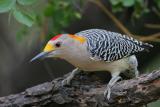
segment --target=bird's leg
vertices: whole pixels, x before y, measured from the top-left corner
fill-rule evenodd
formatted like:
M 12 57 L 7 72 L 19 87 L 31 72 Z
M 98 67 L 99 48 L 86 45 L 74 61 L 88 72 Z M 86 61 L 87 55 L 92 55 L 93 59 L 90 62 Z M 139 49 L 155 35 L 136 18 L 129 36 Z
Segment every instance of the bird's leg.
M 78 68 L 75 68 L 68 77 L 63 80 L 62 82 L 62 86 L 66 85 L 70 85 L 71 81 L 75 76 L 76 75 L 81 72 L 80 71 Z
M 110 99 L 111 89 L 114 84 L 120 79 L 122 78 L 119 76 L 119 72 L 115 72 L 117 73 L 112 73 L 112 77 L 108 84 L 107 83 L 107 88 L 104 93 L 104 97 L 106 98 L 107 96 L 108 101 Z
M 133 77 L 131 78 L 138 77 L 139 76 L 139 72 L 137 68 L 138 67 L 138 63 L 137 59 L 135 55 L 131 55 L 133 56 L 130 56 L 128 60 L 129 62 L 130 71 L 133 75 Z
M 135 75 L 135 77 L 138 77 L 139 76 L 139 72 L 137 68 L 134 69 Z

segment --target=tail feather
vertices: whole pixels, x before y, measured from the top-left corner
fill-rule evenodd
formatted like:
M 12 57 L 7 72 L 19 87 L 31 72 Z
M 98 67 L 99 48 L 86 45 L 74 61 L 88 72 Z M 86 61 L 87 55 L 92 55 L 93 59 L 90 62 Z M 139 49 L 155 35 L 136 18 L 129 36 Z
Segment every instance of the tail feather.
M 150 48 L 153 48 L 153 45 L 151 45 L 153 44 L 143 43 L 141 47 L 143 47 L 145 51 L 147 51 L 148 52 Z

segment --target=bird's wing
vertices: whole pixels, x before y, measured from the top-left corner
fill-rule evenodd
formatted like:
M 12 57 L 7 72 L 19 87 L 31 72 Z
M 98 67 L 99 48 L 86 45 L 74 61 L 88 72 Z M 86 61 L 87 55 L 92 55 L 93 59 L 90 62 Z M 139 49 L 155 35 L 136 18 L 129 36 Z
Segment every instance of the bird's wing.
M 144 43 L 135 39 L 134 39 L 131 37 L 126 36 L 118 33 L 108 31 L 100 29 L 91 29 L 83 31 L 82 31 L 76 34 L 76 35 L 83 36 L 87 38 L 87 48 L 90 54 L 92 59 L 96 59 L 103 60 L 108 62 L 118 60 L 124 57 L 126 57 L 134 54 L 138 52 L 146 50 L 151 47 L 153 47 L 153 46 L 147 43 Z

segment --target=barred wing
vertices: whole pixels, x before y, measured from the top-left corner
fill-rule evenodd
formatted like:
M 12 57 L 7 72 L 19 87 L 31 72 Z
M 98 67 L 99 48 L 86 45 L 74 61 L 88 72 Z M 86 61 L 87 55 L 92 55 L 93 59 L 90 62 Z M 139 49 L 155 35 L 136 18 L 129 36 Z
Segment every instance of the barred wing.
M 95 58 L 101 60 L 108 61 L 108 62 L 117 60 L 122 58 L 125 57 L 132 55 L 138 52 L 146 50 L 151 47 L 153 47 L 153 46 L 147 43 L 144 43 L 142 42 L 127 36 L 117 33 L 104 30 L 100 29 L 91 29 L 83 31 L 82 31 L 76 34 L 76 35 L 83 36 L 87 38 L 87 48 L 90 53 L 90 54 L 93 59 Z

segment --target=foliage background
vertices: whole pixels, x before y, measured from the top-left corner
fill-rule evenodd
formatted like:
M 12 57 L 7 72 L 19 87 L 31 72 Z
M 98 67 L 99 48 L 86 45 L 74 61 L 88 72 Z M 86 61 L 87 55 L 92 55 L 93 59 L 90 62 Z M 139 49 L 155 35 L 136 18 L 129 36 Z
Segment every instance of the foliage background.
M 142 53 L 137 55 L 139 62 L 139 69 L 142 73 L 151 71 L 160 68 L 160 47 L 159 43 L 160 39 L 160 0 L 0 0 L 0 33 L 1 31 L 0 40 L 0 49 L 1 47 L 0 56 L 0 96 L 9 95 L 7 94 L 16 93 L 22 91 L 26 88 L 47 81 L 49 81 L 68 72 L 70 72 L 73 66 L 64 61 L 60 60 L 56 60 L 48 59 L 31 63 L 29 63 L 29 60 L 43 49 L 43 47 L 48 40 L 53 36 L 60 33 L 75 33 L 82 30 L 93 28 L 100 28 L 125 34 L 132 35 L 136 35 L 133 37 L 152 43 L 154 46 L 150 53 Z M 149 105 L 153 107 L 158 107 L 159 103 L 157 102 L 155 103 Z

